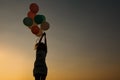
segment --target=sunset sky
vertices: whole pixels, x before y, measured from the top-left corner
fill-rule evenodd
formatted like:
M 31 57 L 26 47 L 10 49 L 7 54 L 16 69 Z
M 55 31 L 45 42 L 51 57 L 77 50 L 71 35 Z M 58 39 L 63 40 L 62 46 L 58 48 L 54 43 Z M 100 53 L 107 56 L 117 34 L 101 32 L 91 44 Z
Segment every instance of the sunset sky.
M 45 15 L 47 20 L 50 24 L 50 30 L 46 31 L 48 43 L 48 52 L 46 60 L 48 68 L 47 80 L 116 80 L 120 79 L 120 0 L 0 0 L 0 80 L 34 80 L 33 73 L 32 74 L 33 69 L 33 65 L 35 60 L 35 52 L 34 47 L 37 37 L 31 33 L 30 29 L 23 24 L 23 19 L 26 17 L 29 10 L 29 5 L 32 3 L 37 3 L 40 8 L 38 14 L 42 14 Z

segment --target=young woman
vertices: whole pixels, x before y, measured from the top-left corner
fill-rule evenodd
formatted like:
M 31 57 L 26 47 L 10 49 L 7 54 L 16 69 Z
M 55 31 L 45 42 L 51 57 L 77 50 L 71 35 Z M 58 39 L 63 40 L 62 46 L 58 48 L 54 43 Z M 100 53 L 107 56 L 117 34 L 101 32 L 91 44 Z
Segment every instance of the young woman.
M 47 72 L 46 58 L 47 52 L 47 46 L 46 33 L 43 33 L 38 43 L 35 45 L 36 49 L 36 59 L 34 64 L 33 75 L 35 78 L 35 80 L 46 80 Z M 44 36 L 44 42 L 43 44 L 42 39 Z

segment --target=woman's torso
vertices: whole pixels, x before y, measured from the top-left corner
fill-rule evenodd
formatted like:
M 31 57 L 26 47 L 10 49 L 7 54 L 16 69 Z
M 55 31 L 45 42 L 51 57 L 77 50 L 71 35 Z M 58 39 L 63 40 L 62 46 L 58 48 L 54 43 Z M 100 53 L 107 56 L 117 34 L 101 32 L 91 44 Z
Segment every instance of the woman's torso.
M 36 59 L 34 65 L 34 74 L 37 74 L 38 73 L 47 75 L 47 71 L 46 58 L 46 53 L 47 55 L 46 51 L 42 50 L 38 50 L 36 53 Z

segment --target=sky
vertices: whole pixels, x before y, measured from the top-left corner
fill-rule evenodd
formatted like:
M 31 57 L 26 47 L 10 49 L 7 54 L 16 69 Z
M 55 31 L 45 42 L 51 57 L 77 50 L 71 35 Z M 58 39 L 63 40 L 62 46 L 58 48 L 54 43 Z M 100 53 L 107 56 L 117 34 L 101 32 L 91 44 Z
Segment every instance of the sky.
M 38 13 L 45 15 L 46 19 L 50 24 L 50 28 L 47 32 L 46 30 L 48 45 L 48 51 L 46 61 L 48 67 L 48 71 L 47 80 L 119 80 L 120 78 L 120 22 L 120 0 L 0 0 L 0 80 L 34 80 L 33 73 L 32 74 L 33 69 L 33 65 L 35 60 L 35 53 L 34 46 L 36 42 L 37 38 L 34 34 L 32 34 L 29 28 L 23 24 L 23 19 L 26 17 L 29 10 L 29 5 L 32 3 L 37 3 L 40 9 Z

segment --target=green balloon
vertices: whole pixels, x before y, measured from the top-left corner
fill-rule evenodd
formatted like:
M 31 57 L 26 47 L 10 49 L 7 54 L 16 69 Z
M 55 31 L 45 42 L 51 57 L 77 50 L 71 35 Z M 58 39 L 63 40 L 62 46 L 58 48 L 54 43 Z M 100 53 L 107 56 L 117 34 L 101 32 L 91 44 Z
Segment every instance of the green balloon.
M 43 15 L 37 15 L 34 17 L 34 21 L 38 24 L 40 24 L 46 20 L 45 16 Z
M 27 26 L 29 27 L 33 25 L 33 20 L 31 19 L 32 18 L 26 17 L 23 19 L 23 23 Z

